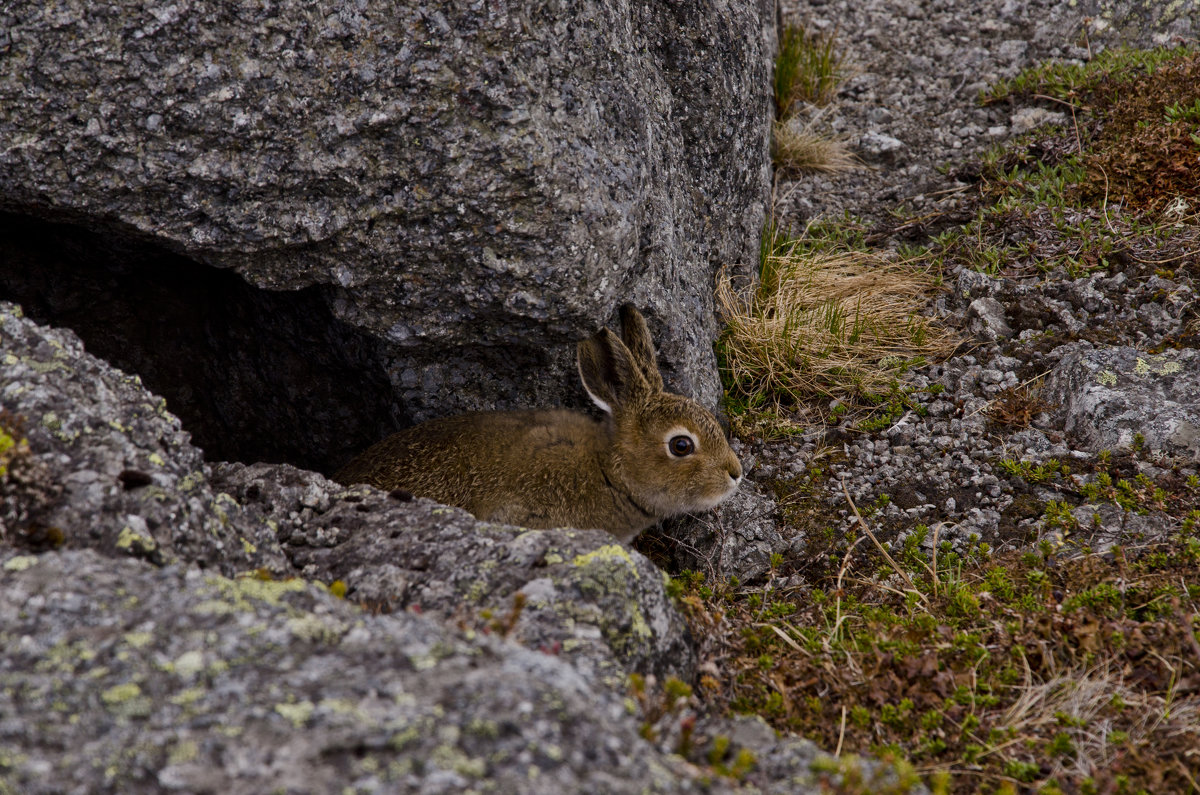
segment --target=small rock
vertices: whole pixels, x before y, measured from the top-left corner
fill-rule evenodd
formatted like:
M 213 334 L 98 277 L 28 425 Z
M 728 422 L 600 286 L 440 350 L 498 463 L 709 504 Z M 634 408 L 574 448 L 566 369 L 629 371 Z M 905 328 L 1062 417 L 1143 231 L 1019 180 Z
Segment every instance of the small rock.
M 876 132 L 869 132 L 859 139 L 859 148 L 864 159 L 869 161 L 892 164 L 898 161 L 900 154 L 905 147 L 903 142 L 891 136 Z
M 1063 112 L 1052 111 L 1042 108 L 1033 107 L 1031 108 L 1020 108 L 1013 115 L 1011 121 L 1011 129 L 1014 134 L 1021 134 L 1042 126 L 1051 125 L 1064 125 L 1067 121 L 1067 117 Z

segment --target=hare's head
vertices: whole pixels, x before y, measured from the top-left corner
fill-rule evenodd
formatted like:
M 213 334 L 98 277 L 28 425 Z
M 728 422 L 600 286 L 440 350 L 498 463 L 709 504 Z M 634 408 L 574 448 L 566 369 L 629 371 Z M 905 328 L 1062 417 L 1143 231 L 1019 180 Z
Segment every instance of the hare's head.
M 732 493 L 742 478 L 742 468 L 715 418 L 697 403 L 685 397 L 664 391 L 649 331 L 641 314 L 630 305 L 621 309 L 622 334 L 620 338 L 606 328 L 578 346 L 578 364 L 581 380 L 592 398 L 611 418 L 613 438 L 606 469 L 615 487 L 625 492 L 642 510 L 658 518 L 710 509 Z

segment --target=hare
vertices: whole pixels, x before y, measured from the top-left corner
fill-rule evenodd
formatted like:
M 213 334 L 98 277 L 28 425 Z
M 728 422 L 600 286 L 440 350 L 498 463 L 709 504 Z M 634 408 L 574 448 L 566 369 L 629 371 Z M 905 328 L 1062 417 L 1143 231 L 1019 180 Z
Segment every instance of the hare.
M 565 409 L 472 413 L 433 420 L 395 433 L 363 452 L 333 476 L 343 484 L 367 483 L 383 489 L 400 489 L 469 511 L 479 519 L 535 528 L 568 527 L 606 530 L 627 544 L 643 530 L 670 516 L 713 508 L 736 489 L 744 472 L 715 418 L 693 400 L 664 391 L 649 331 L 641 314 L 631 306 L 621 308 L 622 338 L 605 328 L 577 346 L 577 367 L 585 389 L 606 415 L 602 421 Z

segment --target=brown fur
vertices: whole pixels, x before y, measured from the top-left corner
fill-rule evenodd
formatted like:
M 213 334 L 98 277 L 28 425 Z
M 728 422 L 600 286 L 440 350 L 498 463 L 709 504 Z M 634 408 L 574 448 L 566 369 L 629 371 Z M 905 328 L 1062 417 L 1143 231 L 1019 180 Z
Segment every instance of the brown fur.
M 366 483 L 385 489 L 400 489 L 468 510 L 478 518 L 536 528 L 564 526 L 605 529 L 626 542 L 661 519 L 679 513 L 710 508 L 734 490 L 743 471 L 714 418 L 694 401 L 663 391 L 649 334 L 641 315 L 630 307 L 622 310 L 622 340 L 606 328 L 578 346 L 580 376 L 593 397 L 613 410 L 602 422 L 566 409 L 475 413 L 434 420 L 396 433 L 368 449 L 334 476 L 340 483 Z M 671 455 L 666 442 L 683 431 L 697 442 L 695 453 L 681 457 Z

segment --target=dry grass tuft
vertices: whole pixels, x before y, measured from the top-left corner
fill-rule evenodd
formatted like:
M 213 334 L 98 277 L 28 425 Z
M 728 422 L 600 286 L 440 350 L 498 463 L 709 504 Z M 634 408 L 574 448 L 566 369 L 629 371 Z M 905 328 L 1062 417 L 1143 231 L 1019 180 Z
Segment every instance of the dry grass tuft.
M 1040 381 L 1036 383 L 1030 383 L 1004 389 L 990 402 L 984 412 L 988 417 L 998 423 L 1016 428 L 1028 428 L 1037 414 L 1055 408 L 1043 395 L 1043 385 Z
M 1200 759 L 1200 698 L 1193 694 L 1177 698 L 1158 693 L 1148 693 L 1127 684 L 1117 670 L 1088 670 L 1071 672 L 1025 688 L 996 727 L 1000 733 L 1015 739 L 998 751 L 1003 759 L 1041 766 L 1041 775 L 1051 779 L 1076 781 L 1089 780 L 1110 783 L 1124 761 L 1168 749 L 1183 753 L 1168 772 L 1189 780 L 1194 785 Z M 1042 743 L 1023 740 L 1049 737 L 1057 754 L 1033 753 L 1030 746 L 1042 750 Z
M 773 129 L 772 157 L 777 169 L 789 171 L 813 171 L 825 173 L 837 173 L 856 168 L 860 163 L 844 142 L 813 131 L 811 126 L 798 127 L 794 122 L 778 122 Z
M 727 273 L 719 278 L 716 295 L 727 328 L 721 342 L 726 373 L 734 392 L 754 403 L 766 399 L 796 403 L 817 397 L 844 399 L 858 395 L 886 392 L 904 366 L 917 357 L 946 355 L 956 346 L 956 339 L 932 319 L 918 314 L 935 284 L 930 275 L 904 263 L 886 262 L 864 253 L 852 252 L 800 254 L 795 246 L 787 254 L 766 256 L 758 284 L 738 290 Z

